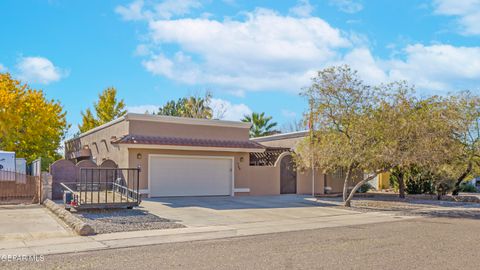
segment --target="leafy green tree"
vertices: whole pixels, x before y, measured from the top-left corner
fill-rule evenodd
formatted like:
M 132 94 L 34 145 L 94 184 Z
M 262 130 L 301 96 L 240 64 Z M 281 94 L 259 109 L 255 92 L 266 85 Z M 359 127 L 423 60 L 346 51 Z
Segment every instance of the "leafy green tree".
M 452 135 L 458 145 L 451 153 L 453 156 L 451 160 L 443 166 L 444 171 L 455 179 L 454 187 L 452 194 L 457 196 L 461 188 L 462 182 L 470 176 L 476 176 L 480 171 L 480 97 L 473 94 L 467 91 L 450 97 L 447 102 L 447 111 L 446 115 L 453 127 Z
M 265 112 L 259 113 L 254 112 L 250 115 L 245 115 L 243 119 L 240 120 L 243 122 L 247 122 L 252 124 L 250 131 L 250 137 L 258 137 L 271 135 L 277 133 L 279 132 L 273 129 L 277 126 L 277 122 L 272 122 L 272 117 L 270 116 L 265 116 Z
M 81 112 L 82 118 L 82 123 L 78 126 L 80 131 L 82 133 L 101 125 L 109 122 L 113 120 L 126 114 L 125 104 L 123 100 L 117 100 L 117 90 L 113 87 L 109 87 L 104 90 L 99 96 L 98 102 L 94 103 L 95 116 L 89 108 L 85 112 Z
M 312 85 L 304 91 L 312 106 L 309 118 L 313 121 L 312 125 L 315 129 L 313 140 L 307 139 L 297 147 L 297 161 L 300 166 L 321 168 L 326 172 L 333 172 L 339 169 L 346 169 L 343 196 L 345 206 L 350 206 L 354 193 L 365 183 L 382 173 L 397 167 L 402 168 L 415 164 L 421 166 L 432 166 L 444 162 L 452 145 L 450 138 L 451 129 L 442 116 L 442 102 L 434 98 L 427 100 L 415 100 L 410 87 L 403 82 L 372 87 L 363 83 L 355 72 L 347 66 L 340 66 L 321 70 L 313 80 Z M 354 178 L 356 183 L 348 194 L 348 188 Z M 363 172 L 367 177 L 360 177 Z
M 161 107 L 159 109 L 157 114 L 159 115 L 163 115 L 181 117 L 183 114 L 184 109 L 184 105 L 186 102 L 186 98 L 181 98 L 177 101 L 171 100 Z
M 38 158 L 42 158 L 45 162 L 43 164 L 43 170 L 49 166 L 48 161 L 54 161 L 60 157 L 57 151 L 60 147 L 60 142 L 64 139 L 69 126 L 66 120 L 66 113 L 60 103 L 57 101 L 47 99 L 42 90 L 32 89 L 26 84 L 12 78 L 10 74 L 6 73 L 0 73 L 0 149 L 7 151 L 15 151 L 18 157 L 24 157 L 30 162 Z
M 159 108 L 158 115 L 162 115 L 193 118 L 211 119 L 213 115 L 213 111 L 210 105 L 212 95 L 207 92 L 204 97 L 192 96 L 180 98 L 176 101 L 169 101 L 163 106 Z

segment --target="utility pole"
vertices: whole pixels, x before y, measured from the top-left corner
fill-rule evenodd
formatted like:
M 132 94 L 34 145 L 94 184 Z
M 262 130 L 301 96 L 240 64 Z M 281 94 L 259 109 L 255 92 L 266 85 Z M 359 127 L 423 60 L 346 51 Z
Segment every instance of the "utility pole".
M 309 103 L 310 110 L 309 117 L 309 129 L 310 143 L 311 157 L 312 177 L 312 197 L 315 197 L 315 170 L 314 151 L 314 133 L 313 126 L 314 128 L 313 117 L 313 98 L 310 98 Z

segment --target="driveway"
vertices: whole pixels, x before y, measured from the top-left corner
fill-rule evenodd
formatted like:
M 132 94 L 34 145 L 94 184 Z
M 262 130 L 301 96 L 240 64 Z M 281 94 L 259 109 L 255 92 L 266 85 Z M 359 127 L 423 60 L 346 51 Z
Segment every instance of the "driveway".
M 257 223 L 270 224 L 312 220 L 336 217 L 340 218 L 345 217 L 353 217 L 359 215 L 359 212 L 333 208 L 328 204 L 322 204 L 315 201 L 310 196 L 292 195 L 281 195 L 279 196 L 251 196 L 229 197 L 187 197 L 165 198 L 152 198 L 142 201 L 141 207 L 153 214 L 165 218 L 171 219 L 190 227 L 221 226 L 226 226 Z
M 30 240 L 54 237 L 70 236 L 73 234 L 61 224 L 48 210 L 41 206 L 37 205 L 0 205 L 0 242 L 11 240 Z

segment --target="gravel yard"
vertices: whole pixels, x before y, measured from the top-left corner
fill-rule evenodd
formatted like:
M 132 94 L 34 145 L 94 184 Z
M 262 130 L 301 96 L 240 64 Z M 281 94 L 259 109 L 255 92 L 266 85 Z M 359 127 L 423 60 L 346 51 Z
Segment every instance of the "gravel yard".
M 164 229 L 181 228 L 185 227 L 185 226 L 172 220 L 162 218 L 139 209 L 108 209 L 104 210 L 88 210 L 76 212 L 72 211 L 73 214 L 81 219 L 88 224 L 92 226 L 97 234 L 131 231 Z
M 466 218 L 475 219 L 480 219 L 480 204 L 478 203 L 459 202 L 449 201 L 428 200 L 408 199 L 404 199 L 376 196 L 371 198 L 354 198 L 351 208 L 346 208 L 342 205 L 341 198 L 319 198 L 318 201 L 322 203 L 333 204 L 338 208 L 354 210 L 364 212 L 376 212 L 383 211 L 397 214 L 398 215 L 409 216 L 413 215 L 417 216 L 436 217 Z

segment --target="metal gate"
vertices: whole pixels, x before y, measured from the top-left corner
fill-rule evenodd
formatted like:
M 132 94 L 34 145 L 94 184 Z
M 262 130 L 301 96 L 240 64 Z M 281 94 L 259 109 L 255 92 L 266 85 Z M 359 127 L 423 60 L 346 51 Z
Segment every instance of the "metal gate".
M 0 204 L 8 204 L 31 203 L 38 203 L 41 196 L 41 187 L 40 182 L 42 177 L 23 174 L 16 172 L 0 170 Z
M 283 194 L 296 194 L 296 190 L 297 180 L 296 182 L 297 175 L 294 167 L 294 163 L 293 159 L 291 155 L 287 155 L 282 158 L 280 165 L 280 186 L 281 188 L 280 193 Z
M 76 182 L 62 182 L 60 184 L 64 191 L 69 191 L 73 197 L 70 206 L 79 209 L 85 209 L 120 208 L 124 207 L 131 208 L 140 204 L 141 198 L 139 188 L 140 168 L 80 168 L 79 176 Z

